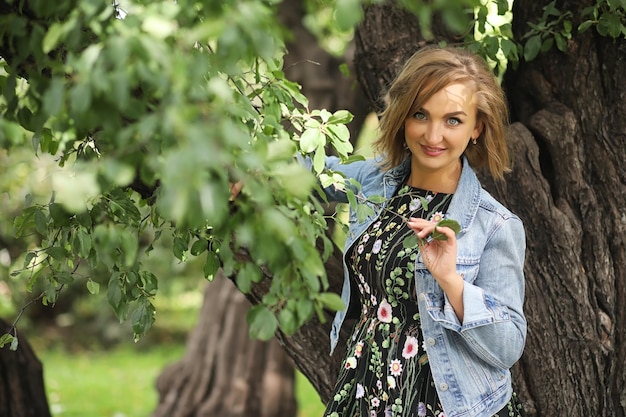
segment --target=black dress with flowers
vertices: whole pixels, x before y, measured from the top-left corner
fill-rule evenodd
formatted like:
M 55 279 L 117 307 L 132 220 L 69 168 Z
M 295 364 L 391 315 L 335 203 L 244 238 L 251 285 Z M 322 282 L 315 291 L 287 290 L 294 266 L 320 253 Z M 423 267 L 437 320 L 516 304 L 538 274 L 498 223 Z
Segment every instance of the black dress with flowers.
M 358 288 L 361 310 L 360 317 L 349 340 L 342 368 L 333 394 L 325 412 L 324 417 L 401 417 L 430 416 L 445 417 L 433 381 L 426 352 L 422 345 L 423 341 L 414 282 L 414 266 L 418 251 L 416 247 L 404 247 L 403 241 L 414 233 L 404 222 L 402 218 L 419 217 L 437 221 L 443 217 L 449 205 L 452 195 L 431 192 L 403 185 L 389 202 L 388 210 L 384 210 L 377 221 L 373 223 L 349 249 L 347 256 L 354 288 Z M 521 409 L 514 396 L 508 405 L 495 416 L 521 416 Z

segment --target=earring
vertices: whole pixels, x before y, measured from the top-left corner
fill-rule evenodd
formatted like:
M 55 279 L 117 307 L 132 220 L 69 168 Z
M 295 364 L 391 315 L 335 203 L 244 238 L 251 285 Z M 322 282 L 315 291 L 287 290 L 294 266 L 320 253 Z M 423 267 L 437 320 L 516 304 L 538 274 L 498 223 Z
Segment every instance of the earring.
M 477 144 L 477 139 L 472 137 L 471 140 L 474 146 L 475 145 Z

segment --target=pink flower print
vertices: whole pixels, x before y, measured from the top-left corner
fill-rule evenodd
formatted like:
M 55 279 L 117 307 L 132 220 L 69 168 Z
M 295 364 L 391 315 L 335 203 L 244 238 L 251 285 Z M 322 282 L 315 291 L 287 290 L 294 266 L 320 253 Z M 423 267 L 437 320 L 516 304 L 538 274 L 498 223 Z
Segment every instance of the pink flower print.
M 377 414 L 376 410 L 370 410 L 370 417 L 376 417 L 377 415 Z
M 365 342 L 360 341 L 357 345 L 355 349 L 355 355 L 357 358 L 361 357 L 363 349 L 364 343 Z
M 376 397 L 375 397 L 371 399 L 371 405 L 374 407 L 378 407 L 380 404 L 380 400 Z
M 427 412 L 425 404 L 423 402 L 419 402 L 418 407 L 418 414 L 416 414 L 420 417 L 426 416 Z
M 376 254 L 379 253 L 380 250 L 382 246 L 382 241 L 379 239 L 377 239 L 374 243 L 372 250 L 372 253 Z
M 388 303 L 386 299 L 383 299 L 380 304 L 378 308 L 377 313 L 378 320 L 384 323 L 391 323 L 393 317 L 392 314 L 392 306 Z
M 382 382 L 381 380 L 377 380 L 376 385 L 379 390 L 383 389 L 382 388 Z
M 444 216 L 444 214 L 440 212 L 437 212 L 432 215 L 431 220 L 432 222 L 437 223 L 442 220 L 443 220 Z
M 362 244 L 358 246 L 357 250 L 358 254 L 361 254 L 362 253 L 364 249 L 364 244 L 363 246 Z
M 389 366 L 391 374 L 394 376 L 400 376 L 402 372 L 402 365 L 400 361 L 401 360 L 395 359 L 393 360 L 392 360 Z
M 359 383 L 357 383 L 356 392 L 355 398 L 359 399 L 364 397 L 365 393 L 364 386 Z
M 375 229 L 379 228 L 381 224 L 381 222 L 380 221 L 376 222 L 375 224 L 373 224 L 372 228 Z
M 417 338 L 416 338 L 412 336 L 408 336 L 405 342 L 404 347 L 402 352 L 402 356 L 406 359 L 409 359 L 413 357 L 417 354 L 419 349 L 418 342 Z
M 365 243 L 369 240 L 370 236 L 369 234 L 364 234 L 362 238 L 362 242 Z
M 372 294 L 370 300 L 372 305 L 376 305 L 377 303 L 376 297 L 373 295 Z

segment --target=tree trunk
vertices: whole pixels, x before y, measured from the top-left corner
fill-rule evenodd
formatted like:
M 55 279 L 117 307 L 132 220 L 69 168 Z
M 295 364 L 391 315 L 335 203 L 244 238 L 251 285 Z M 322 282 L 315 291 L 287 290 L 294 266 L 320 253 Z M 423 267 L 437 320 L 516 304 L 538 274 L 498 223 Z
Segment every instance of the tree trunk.
M 626 45 L 623 39 L 615 40 L 598 35 L 593 28 L 581 34 L 575 33 L 564 54 L 553 48 L 547 53 L 509 73 L 505 81 L 514 120 L 519 121 L 513 135 L 515 171 L 508 181 L 510 189 L 499 190 L 499 196 L 525 220 L 529 245 L 526 265 L 529 336 L 526 351 L 521 363 L 521 375 L 528 388 L 528 402 L 533 401 L 538 415 L 559 415 L 566 409 L 569 416 L 607 415 L 621 417 L 626 416 L 626 370 L 623 366 L 626 356 L 626 312 L 623 301 L 626 297 L 626 163 L 626 86 L 624 82 L 626 63 Z M 539 21 L 544 5 L 514 2 L 514 34 L 519 39 L 528 28 L 526 21 Z M 589 1 L 558 2 L 557 7 L 579 16 Z M 574 19 L 573 28 L 582 22 Z
M 7 345 L 0 350 L 0 417 L 51 417 L 44 387 L 43 372 L 42 365 L 24 336 L 18 333 L 19 345 L 17 351 L 11 351 Z M 11 326 L 0 318 L 0 334 L 4 334 Z
M 294 394 L 294 366 L 276 341 L 266 342 L 248 340 L 245 315 L 250 306 L 246 299 L 227 278 L 220 273 L 206 289 L 198 323 L 188 339 L 186 353 L 180 361 L 166 367 L 159 377 L 157 383 L 160 401 L 152 417 L 244 417 L 252 416 L 267 417 L 282 416 L 287 417 L 296 415 L 297 407 Z

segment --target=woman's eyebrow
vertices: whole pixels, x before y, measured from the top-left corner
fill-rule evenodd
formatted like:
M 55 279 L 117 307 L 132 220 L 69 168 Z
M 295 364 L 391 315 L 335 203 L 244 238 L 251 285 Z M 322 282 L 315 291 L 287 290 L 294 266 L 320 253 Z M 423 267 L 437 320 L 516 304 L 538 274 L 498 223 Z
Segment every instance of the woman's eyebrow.
M 444 117 L 452 117 L 460 115 L 467 116 L 467 115 L 464 111 L 460 110 L 458 111 L 456 111 L 444 114 Z M 430 115 L 430 112 L 424 108 L 419 108 L 414 111 L 413 112 L 413 113 L 417 112 L 421 112 L 427 115 Z

